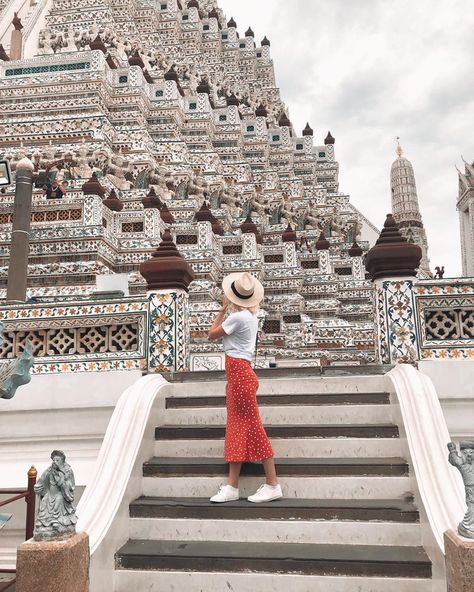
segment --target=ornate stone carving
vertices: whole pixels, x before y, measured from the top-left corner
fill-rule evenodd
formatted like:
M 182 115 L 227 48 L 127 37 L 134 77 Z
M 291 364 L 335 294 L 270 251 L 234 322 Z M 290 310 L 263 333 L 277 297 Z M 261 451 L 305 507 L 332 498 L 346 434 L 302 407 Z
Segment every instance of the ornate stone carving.
M 467 538 L 474 539 L 474 441 L 466 441 L 460 443 L 461 456 L 457 453 L 456 446 L 453 442 L 448 443 L 449 457 L 449 462 L 459 470 L 463 479 L 466 495 L 467 512 L 458 527 L 458 533 Z

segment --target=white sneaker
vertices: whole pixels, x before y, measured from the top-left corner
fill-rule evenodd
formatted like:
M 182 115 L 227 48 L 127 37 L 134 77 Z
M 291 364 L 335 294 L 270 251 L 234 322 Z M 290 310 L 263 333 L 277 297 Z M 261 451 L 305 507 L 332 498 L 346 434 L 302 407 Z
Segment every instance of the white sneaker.
M 262 484 L 254 495 L 248 497 L 248 501 L 255 503 L 259 503 L 272 501 L 283 497 L 282 490 L 280 485 L 273 486 L 266 484 Z
M 217 494 L 210 498 L 210 501 L 216 503 L 221 503 L 239 500 L 239 489 L 234 487 L 230 485 L 226 485 L 224 486 L 220 486 L 219 490 Z

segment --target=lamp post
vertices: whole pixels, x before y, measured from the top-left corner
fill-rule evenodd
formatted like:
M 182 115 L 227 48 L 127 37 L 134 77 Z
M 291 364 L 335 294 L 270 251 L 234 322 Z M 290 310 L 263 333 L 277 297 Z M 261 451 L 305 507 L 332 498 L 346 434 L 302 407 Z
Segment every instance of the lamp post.
M 14 203 L 12 234 L 9 265 L 7 289 L 7 301 L 25 302 L 26 298 L 30 224 L 31 218 L 32 188 L 34 165 L 29 159 L 25 157 L 18 162 L 16 169 L 16 183 Z

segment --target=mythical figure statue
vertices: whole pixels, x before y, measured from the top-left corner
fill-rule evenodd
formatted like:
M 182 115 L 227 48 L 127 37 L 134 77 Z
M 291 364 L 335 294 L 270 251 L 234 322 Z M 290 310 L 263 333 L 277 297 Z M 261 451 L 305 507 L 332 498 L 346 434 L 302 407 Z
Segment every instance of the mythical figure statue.
M 0 398 L 9 399 L 15 395 L 17 388 L 30 382 L 31 378 L 30 373 L 34 360 L 32 353 L 32 346 L 30 341 L 28 341 L 19 359 L 10 359 L 0 363 Z M 3 340 L 2 333 L 3 335 L 4 326 L 0 322 L 0 344 Z
M 459 470 L 463 478 L 465 488 L 466 496 L 467 511 L 462 522 L 458 526 L 458 533 L 462 536 L 467 538 L 474 539 L 474 441 L 465 441 L 460 443 L 461 456 L 457 453 L 456 446 L 453 442 L 448 443 L 449 457 L 449 462 Z
M 35 524 L 34 540 L 46 540 L 66 538 L 75 534 L 77 518 L 73 504 L 75 485 L 74 474 L 66 459 L 64 452 L 55 449 L 51 454 L 52 464 L 44 472 L 35 486 L 35 491 L 40 497 L 40 502 Z

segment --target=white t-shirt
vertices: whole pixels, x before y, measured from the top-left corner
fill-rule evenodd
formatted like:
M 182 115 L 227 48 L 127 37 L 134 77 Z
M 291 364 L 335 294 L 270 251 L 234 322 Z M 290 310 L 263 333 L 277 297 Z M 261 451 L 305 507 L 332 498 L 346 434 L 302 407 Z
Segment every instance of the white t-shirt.
M 242 311 L 231 313 L 226 320 L 221 324 L 226 334 L 223 338 L 223 345 L 225 353 L 231 357 L 244 359 L 251 361 L 255 349 L 256 339 L 258 328 L 258 316 L 253 314 L 248 310 L 242 310 Z

